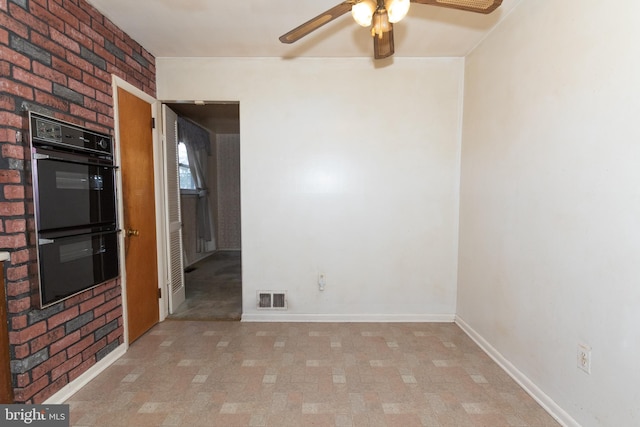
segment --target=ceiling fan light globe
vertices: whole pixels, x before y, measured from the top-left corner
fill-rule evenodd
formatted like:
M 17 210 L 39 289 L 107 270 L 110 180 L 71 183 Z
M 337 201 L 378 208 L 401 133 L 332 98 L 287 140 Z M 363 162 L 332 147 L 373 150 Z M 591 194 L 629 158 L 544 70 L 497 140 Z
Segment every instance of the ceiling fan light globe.
M 364 27 L 369 27 L 371 24 L 373 16 L 377 6 L 373 0 L 363 0 L 353 5 L 351 11 L 353 19 L 360 25 Z
M 407 14 L 409 10 L 410 6 L 410 0 L 386 0 L 385 5 L 388 15 L 388 19 L 390 23 L 396 23 L 403 19 Z

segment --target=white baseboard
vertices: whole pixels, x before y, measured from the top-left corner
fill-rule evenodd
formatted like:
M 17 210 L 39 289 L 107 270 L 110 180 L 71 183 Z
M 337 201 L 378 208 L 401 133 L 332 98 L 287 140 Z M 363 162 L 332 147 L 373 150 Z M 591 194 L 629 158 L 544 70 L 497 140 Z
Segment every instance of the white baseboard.
M 62 404 L 98 375 L 111 365 L 123 355 L 124 355 L 128 347 L 124 344 L 122 344 L 90 368 L 84 373 L 43 402 L 43 404 Z
M 580 424 L 558 405 L 525 375 L 510 362 L 484 338 L 461 318 L 457 315 L 454 322 L 518 384 L 557 421 L 562 425 L 566 427 L 581 427 Z
M 401 322 L 408 323 L 424 323 L 428 322 L 445 323 L 453 323 L 455 319 L 455 314 L 300 314 L 280 313 L 271 311 L 263 313 L 246 313 L 242 315 L 242 322 L 350 322 L 354 323 L 359 322 L 370 322 L 397 323 Z

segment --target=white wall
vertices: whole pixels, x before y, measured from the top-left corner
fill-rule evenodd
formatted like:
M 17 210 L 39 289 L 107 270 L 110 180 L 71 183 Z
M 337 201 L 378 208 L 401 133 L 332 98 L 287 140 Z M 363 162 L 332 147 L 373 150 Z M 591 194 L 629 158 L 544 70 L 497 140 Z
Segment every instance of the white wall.
M 241 187 L 244 320 L 285 318 L 289 319 L 416 320 L 453 320 L 456 294 L 459 155 L 459 128 L 463 65 L 462 59 L 396 59 L 390 67 L 375 69 L 370 59 L 303 59 L 293 60 L 230 58 L 157 59 L 158 98 L 162 100 L 197 99 L 240 102 L 241 138 Z M 282 314 L 255 310 L 256 290 L 288 290 L 289 310 Z M 325 292 L 318 291 L 317 273 L 326 273 L 327 283 Z
M 458 315 L 476 333 L 569 414 L 564 421 L 589 426 L 640 426 L 640 236 L 640 43 L 640 3 L 630 0 L 619 2 L 524 0 L 516 10 L 466 61 L 462 159 Z M 577 343 L 592 345 L 592 372 L 589 376 L 576 368 Z

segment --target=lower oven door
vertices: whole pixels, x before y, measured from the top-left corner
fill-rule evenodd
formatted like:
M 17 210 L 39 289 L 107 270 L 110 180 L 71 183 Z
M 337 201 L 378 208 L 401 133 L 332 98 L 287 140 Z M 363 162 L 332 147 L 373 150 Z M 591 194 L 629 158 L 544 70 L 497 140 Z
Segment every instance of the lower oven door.
M 115 278 L 119 275 L 118 254 L 118 230 L 111 230 L 85 234 L 52 238 L 44 238 L 40 235 L 38 247 L 38 252 L 40 271 L 40 305 L 44 307 L 111 279 Z

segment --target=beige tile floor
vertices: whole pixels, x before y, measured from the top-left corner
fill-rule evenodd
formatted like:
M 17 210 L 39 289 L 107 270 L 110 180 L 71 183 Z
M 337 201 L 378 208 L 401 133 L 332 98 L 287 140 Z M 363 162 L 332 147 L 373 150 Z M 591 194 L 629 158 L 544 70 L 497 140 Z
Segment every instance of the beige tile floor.
M 134 343 L 123 357 L 69 399 L 72 426 L 278 426 L 488 426 L 558 426 L 556 422 L 454 324 L 406 323 L 259 323 L 184 321 L 164 321 Z

